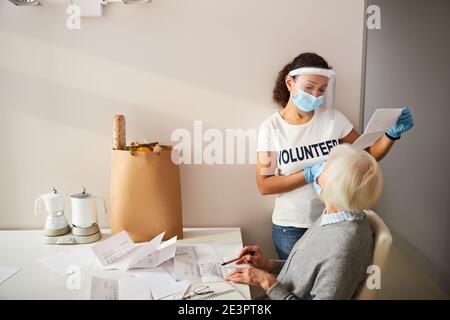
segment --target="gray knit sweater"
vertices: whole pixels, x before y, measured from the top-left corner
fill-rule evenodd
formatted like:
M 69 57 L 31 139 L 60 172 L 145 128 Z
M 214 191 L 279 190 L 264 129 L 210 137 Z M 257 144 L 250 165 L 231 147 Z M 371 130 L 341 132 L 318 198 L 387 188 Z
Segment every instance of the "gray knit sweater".
M 322 226 L 320 218 L 315 221 L 299 241 L 294 246 L 287 260 L 275 260 L 276 264 L 275 273 L 278 273 L 277 281 L 267 292 L 267 297 L 272 300 L 293 299 L 351 299 L 359 285 L 366 277 L 366 269 L 371 264 L 373 252 L 373 234 L 368 217 L 364 217 L 363 219 L 339 222 Z

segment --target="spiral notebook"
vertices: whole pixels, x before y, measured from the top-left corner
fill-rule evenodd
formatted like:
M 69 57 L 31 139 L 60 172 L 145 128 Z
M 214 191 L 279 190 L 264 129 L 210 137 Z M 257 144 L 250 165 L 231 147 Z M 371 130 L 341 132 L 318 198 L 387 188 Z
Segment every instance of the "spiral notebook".
M 192 298 L 189 300 L 245 300 L 242 294 L 230 284 L 226 282 L 215 282 L 213 283 L 209 283 L 205 284 L 210 288 L 210 290 L 214 292 L 206 295 L 200 295 Z

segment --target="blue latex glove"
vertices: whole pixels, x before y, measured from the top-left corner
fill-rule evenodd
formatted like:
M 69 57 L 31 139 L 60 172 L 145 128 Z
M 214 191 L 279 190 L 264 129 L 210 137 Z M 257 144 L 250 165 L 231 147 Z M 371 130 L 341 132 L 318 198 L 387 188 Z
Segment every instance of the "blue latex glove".
M 404 107 L 401 113 L 399 118 L 393 126 L 393 127 L 389 129 L 386 133 L 386 134 L 394 139 L 399 139 L 402 133 L 403 133 L 412 128 L 414 124 L 412 115 L 408 108 L 409 107 Z
M 317 194 L 321 195 L 320 194 L 322 190 L 321 186 L 317 183 L 317 180 L 313 182 L 313 187 L 317 193 Z
M 309 167 L 307 167 L 304 169 L 304 173 L 305 179 L 308 184 L 313 182 L 315 183 L 318 177 L 319 177 L 323 170 L 325 163 L 325 161 L 323 161 Z

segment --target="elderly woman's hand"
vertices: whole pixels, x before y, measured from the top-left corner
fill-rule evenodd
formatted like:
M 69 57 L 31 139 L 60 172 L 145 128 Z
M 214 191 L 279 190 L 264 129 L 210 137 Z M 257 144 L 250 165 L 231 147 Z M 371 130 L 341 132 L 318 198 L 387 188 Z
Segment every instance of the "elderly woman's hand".
M 244 268 L 236 269 L 229 274 L 225 280 L 240 283 L 246 284 L 254 286 L 259 286 L 267 292 L 271 286 L 277 281 L 275 276 L 263 270 L 252 267 Z
M 239 258 L 241 258 L 234 263 L 238 264 L 242 264 L 246 263 L 256 268 L 271 272 L 273 268 L 272 262 L 264 257 L 261 252 L 260 247 L 255 245 L 256 246 L 245 246 L 241 251 Z

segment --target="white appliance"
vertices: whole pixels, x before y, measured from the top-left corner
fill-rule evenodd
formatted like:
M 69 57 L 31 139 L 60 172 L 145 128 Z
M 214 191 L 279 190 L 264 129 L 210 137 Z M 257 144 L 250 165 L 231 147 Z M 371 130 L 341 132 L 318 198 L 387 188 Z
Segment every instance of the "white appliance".
M 97 201 L 101 200 L 104 213 L 107 213 L 105 200 L 92 194 L 87 193 L 84 187 L 83 192 L 69 196 L 65 194 L 58 193 L 54 187 L 53 192 L 41 195 L 35 200 L 35 215 L 39 213 L 39 205 L 42 200 L 48 215 L 46 219 L 43 233 L 44 235 L 44 240 L 46 244 L 81 244 L 94 242 L 98 240 L 102 237 L 98 224 L 97 205 Z M 65 214 L 66 201 L 70 198 L 72 209 L 72 229 L 67 221 Z
M 101 238 L 100 230 L 98 225 L 97 202 L 100 201 L 105 214 L 107 213 L 106 204 L 104 199 L 93 194 L 87 193 L 85 187 L 81 193 L 71 195 L 70 197 L 72 210 L 72 234 L 77 237 L 85 243 L 95 241 Z
M 54 187 L 53 192 L 41 195 L 36 199 L 35 204 L 35 215 L 38 214 L 39 204 L 40 201 L 43 201 L 48 215 L 46 219 L 44 230 L 44 235 L 48 237 L 55 237 L 63 235 L 69 233 L 71 229 L 68 223 L 64 212 L 65 208 L 65 201 L 68 197 L 67 195 L 58 193 Z

